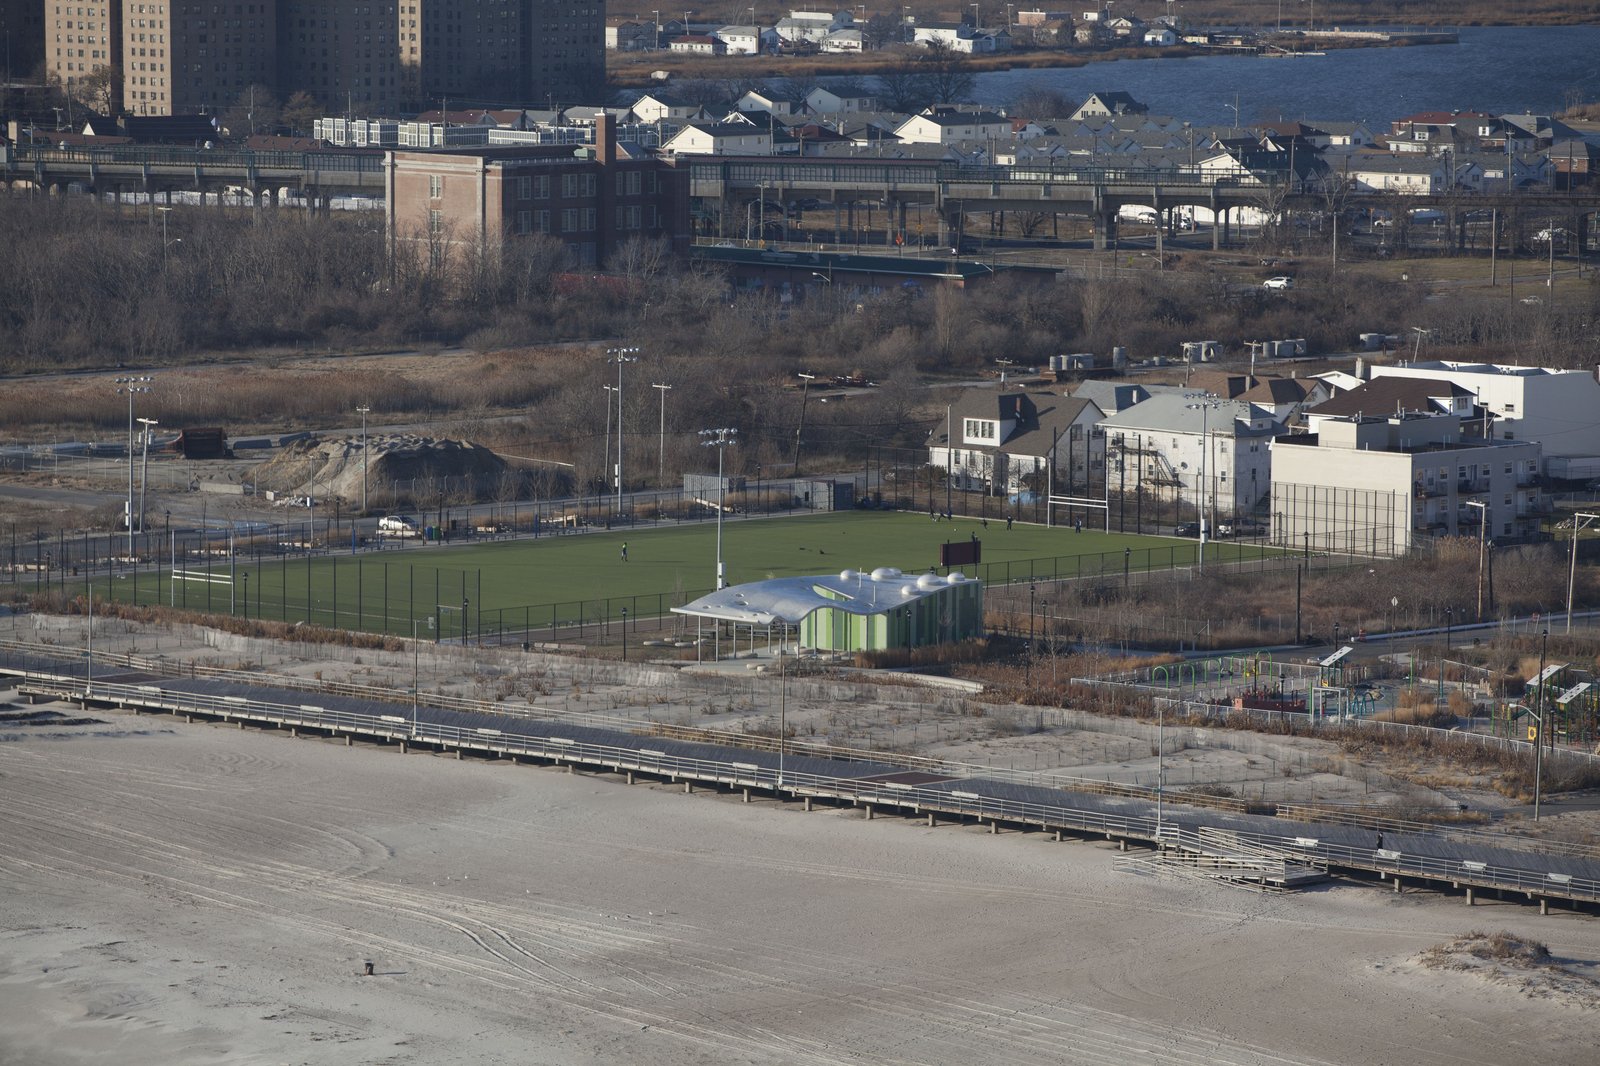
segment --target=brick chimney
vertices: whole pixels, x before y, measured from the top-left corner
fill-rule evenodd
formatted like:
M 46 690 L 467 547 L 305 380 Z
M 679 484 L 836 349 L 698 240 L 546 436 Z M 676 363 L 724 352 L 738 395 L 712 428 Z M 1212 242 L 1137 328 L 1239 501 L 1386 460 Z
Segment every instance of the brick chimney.
M 603 167 L 608 167 L 616 160 L 616 117 L 608 112 L 602 112 L 596 115 L 595 130 L 595 151 L 597 159 Z

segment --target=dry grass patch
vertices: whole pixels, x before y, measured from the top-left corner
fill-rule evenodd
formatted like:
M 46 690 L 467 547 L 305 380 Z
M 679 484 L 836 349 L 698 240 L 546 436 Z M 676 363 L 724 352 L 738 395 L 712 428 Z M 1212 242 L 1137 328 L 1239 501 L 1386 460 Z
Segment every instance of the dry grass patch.
M 1473 931 L 1426 950 L 1412 960 L 1424 969 L 1466 974 L 1486 982 L 1515 990 L 1531 999 L 1550 999 L 1571 1006 L 1590 1008 L 1600 1006 L 1600 984 L 1559 964 L 1544 943 L 1503 931 L 1493 933 Z

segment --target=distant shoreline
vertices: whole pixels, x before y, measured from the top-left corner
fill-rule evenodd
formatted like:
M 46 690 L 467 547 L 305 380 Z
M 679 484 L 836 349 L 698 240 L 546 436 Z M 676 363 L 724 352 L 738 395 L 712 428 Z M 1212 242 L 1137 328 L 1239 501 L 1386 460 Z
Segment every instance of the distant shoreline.
M 895 70 L 902 56 L 896 52 L 881 60 L 848 54 L 795 57 L 676 57 L 665 55 L 636 59 L 629 55 L 627 69 L 608 69 L 608 84 L 614 88 L 640 88 L 664 83 L 651 75 L 654 69 L 671 72 L 671 81 L 718 80 L 741 77 L 751 68 L 750 60 L 761 60 L 761 77 L 796 79 L 823 77 L 874 77 Z M 966 69 L 977 74 L 1014 70 L 1080 68 L 1095 63 L 1123 60 L 1156 60 L 1192 58 L 1211 55 L 1244 54 L 1240 49 L 1180 45 L 1166 48 L 1127 47 L 1089 53 L 1048 50 L 1022 50 L 1008 53 L 972 57 L 965 62 Z M 1263 42 L 1290 41 L 1319 50 L 1414 47 L 1457 42 L 1433 37 L 1449 31 L 1442 27 L 1380 40 L 1368 38 L 1340 38 L 1289 31 L 1263 38 Z

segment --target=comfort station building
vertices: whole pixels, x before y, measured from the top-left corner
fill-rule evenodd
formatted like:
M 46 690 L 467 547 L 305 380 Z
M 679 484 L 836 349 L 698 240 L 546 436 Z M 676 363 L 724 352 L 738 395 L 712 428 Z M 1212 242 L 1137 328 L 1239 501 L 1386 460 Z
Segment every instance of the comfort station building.
M 675 613 L 732 626 L 734 650 L 746 635 L 752 650 L 759 639 L 771 646 L 774 626 L 797 628 L 801 649 L 831 652 L 851 652 L 927 646 L 979 636 L 983 630 L 982 582 L 959 573 L 907 575 L 897 569 L 884 567 L 867 572 L 846 569 L 835 575 L 786 577 L 730 586 L 671 610 Z

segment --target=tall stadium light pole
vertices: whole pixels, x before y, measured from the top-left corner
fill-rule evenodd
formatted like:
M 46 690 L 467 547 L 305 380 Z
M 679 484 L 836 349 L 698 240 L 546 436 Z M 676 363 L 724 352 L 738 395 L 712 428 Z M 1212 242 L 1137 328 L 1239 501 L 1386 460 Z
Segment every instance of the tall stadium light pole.
M 1220 408 L 1221 401 L 1206 394 L 1199 394 L 1198 402 L 1186 405 L 1190 409 L 1199 409 L 1202 414 L 1202 429 L 1200 473 L 1197 504 L 1200 531 L 1197 555 L 1197 571 L 1203 574 L 1205 547 L 1207 539 L 1208 525 L 1205 503 L 1206 494 L 1208 439 L 1209 441 L 1208 418 L 1209 409 Z
M 718 456 L 718 500 L 716 534 L 716 589 L 726 588 L 725 571 L 722 550 L 722 528 L 723 524 L 725 483 L 724 474 L 724 454 L 726 449 L 736 443 L 737 429 L 725 427 L 700 431 L 703 446 L 716 448 Z
M 134 437 L 134 398 L 136 394 L 151 392 L 148 382 L 154 379 L 147 375 L 114 378 L 119 393 L 126 394 L 128 401 L 128 490 L 126 516 L 128 552 L 130 558 L 134 552 L 134 477 L 132 460 Z
M 1580 532 L 1590 521 L 1600 520 L 1600 514 L 1578 512 L 1573 515 L 1573 523 L 1569 579 L 1566 606 L 1566 633 L 1570 634 L 1571 630 L 1574 598 L 1577 545 Z
M 144 427 L 142 434 L 142 446 L 139 501 L 138 514 L 139 532 L 144 533 L 144 520 L 148 487 L 148 455 L 151 432 L 153 427 L 159 424 L 157 420 L 141 417 L 136 420 Z
M 666 393 L 672 389 L 673 385 L 662 383 L 653 383 L 652 387 L 658 391 L 660 399 L 660 409 L 658 435 L 658 483 L 664 483 L 664 445 L 665 405 Z
M 620 516 L 623 512 L 623 368 L 624 364 L 638 361 L 639 348 L 635 347 L 607 349 L 608 361 L 617 364 L 617 449 L 616 472 L 616 514 Z
M 366 514 L 368 510 L 368 462 L 367 439 L 367 417 L 371 408 L 365 403 L 356 409 L 362 415 L 362 429 L 361 446 L 363 466 L 362 514 Z

